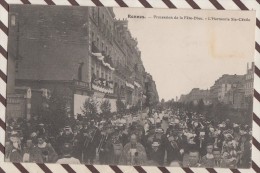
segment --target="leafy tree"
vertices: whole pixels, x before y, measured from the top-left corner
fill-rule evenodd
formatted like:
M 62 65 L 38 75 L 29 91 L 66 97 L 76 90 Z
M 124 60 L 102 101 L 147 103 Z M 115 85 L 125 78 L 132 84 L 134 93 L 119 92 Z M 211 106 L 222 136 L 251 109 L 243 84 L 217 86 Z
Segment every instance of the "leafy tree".
M 67 119 L 68 111 L 67 109 L 69 101 L 69 91 L 66 89 L 59 88 L 55 88 L 51 94 L 51 96 L 49 100 L 48 101 L 48 109 L 45 109 L 45 111 L 41 113 L 45 114 L 46 118 L 49 122 L 47 123 L 50 123 L 54 125 L 53 128 L 54 131 L 58 132 L 58 129 L 63 128 L 65 124 Z
M 110 114 L 111 112 L 111 102 L 110 104 L 109 100 L 105 99 L 107 100 L 102 101 L 101 106 L 100 104 L 100 108 L 103 114 Z
M 97 113 L 97 102 L 91 97 L 90 97 L 86 99 L 84 103 L 82 109 L 81 107 L 84 116 L 91 118 L 93 118 Z
M 161 99 L 160 105 L 161 103 L 161 108 L 164 109 L 165 105 L 165 100 L 163 99 Z
M 203 113 L 205 108 L 204 102 L 203 99 L 200 99 L 197 106 L 197 112 L 199 113 Z

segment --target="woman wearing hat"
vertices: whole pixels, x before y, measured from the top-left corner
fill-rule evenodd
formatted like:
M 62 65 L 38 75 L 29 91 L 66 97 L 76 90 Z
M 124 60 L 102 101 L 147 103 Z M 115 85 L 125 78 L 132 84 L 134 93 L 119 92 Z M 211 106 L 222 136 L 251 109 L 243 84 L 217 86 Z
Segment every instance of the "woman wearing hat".
M 16 131 L 12 131 L 14 132 L 11 132 L 10 140 L 11 142 L 11 146 L 6 160 L 7 160 L 14 163 L 18 163 L 22 162 L 22 158 L 21 143 L 21 139 L 19 135 Z
M 164 162 L 165 150 L 164 146 L 161 145 L 159 141 L 153 141 L 152 145 L 151 146 L 151 150 L 149 151 L 150 157 L 150 163 L 151 161 L 150 165 L 157 166 L 163 166 Z

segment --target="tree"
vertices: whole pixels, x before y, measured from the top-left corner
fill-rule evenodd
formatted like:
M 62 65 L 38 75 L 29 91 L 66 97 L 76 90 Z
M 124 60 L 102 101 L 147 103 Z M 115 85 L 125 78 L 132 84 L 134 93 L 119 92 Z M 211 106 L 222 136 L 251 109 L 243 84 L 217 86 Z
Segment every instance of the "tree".
M 86 99 L 83 105 L 82 109 L 83 115 L 87 117 L 92 118 L 97 114 L 97 102 L 91 97 L 90 97 Z
M 200 99 L 197 106 L 197 112 L 199 113 L 203 113 L 205 108 L 204 102 L 203 99 Z
M 107 100 L 102 101 L 101 106 L 100 104 L 100 108 L 103 114 L 110 114 L 111 112 L 111 102 L 110 104 L 109 100 L 105 99 Z
M 69 101 L 69 92 L 67 89 L 61 88 L 55 88 L 51 94 L 51 96 L 49 100 L 48 101 L 48 109 L 46 110 L 44 110 L 48 112 L 48 116 L 47 114 L 44 115 L 49 117 L 45 117 L 49 122 L 47 123 L 50 123 L 54 125 L 53 128 L 55 134 L 56 131 L 57 133 L 59 129 L 64 127 L 67 119 L 68 119 L 67 115 L 68 113 L 67 108 Z
M 161 108 L 164 109 L 165 104 L 165 100 L 163 99 L 161 99 L 160 105 L 161 103 Z

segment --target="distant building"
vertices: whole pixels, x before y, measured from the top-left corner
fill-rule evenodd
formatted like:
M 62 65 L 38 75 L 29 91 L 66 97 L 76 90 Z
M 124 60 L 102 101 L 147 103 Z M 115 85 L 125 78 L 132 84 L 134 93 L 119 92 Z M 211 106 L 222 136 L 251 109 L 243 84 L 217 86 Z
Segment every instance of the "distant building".
M 231 75 L 225 74 L 220 77 L 220 78 L 215 81 L 214 85 L 210 87 L 210 101 L 211 99 L 212 103 L 216 103 L 217 101 L 222 102 L 223 102 L 226 94 L 231 88 L 235 87 L 240 84 L 243 84 L 245 79 L 245 76 L 243 75 Z
M 196 105 L 197 104 L 198 104 L 200 100 L 203 100 L 204 104 L 207 105 L 211 104 L 211 102 L 209 98 L 210 92 L 209 90 L 202 90 L 198 88 L 193 88 L 190 92 L 189 94 L 185 95 L 181 95 L 179 102 L 187 103 L 192 102 Z
M 236 109 L 240 109 L 245 108 L 246 104 L 245 106 L 245 94 L 244 85 L 242 82 L 241 84 L 235 85 L 232 86 L 225 95 L 223 101 L 224 103 L 229 105 L 233 108 Z
M 149 106 L 157 104 L 159 102 L 159 98 L 155 82 L 152 77 L 149 73 L 146 73 L 145 86 L 146 89 L 144 90 L 146 91 L 145 94 L 147 96 L 146 100 L 146 104 Z
M 253 96 L 254 90 L 253 81 L 254 83 L 254 62 L 252 62 L 251 67 L 250 69 L 249 64 L 248 62 L 247 67 L 247 71 L 245 75 L 245 95 L 246 97 L 251 96 Z

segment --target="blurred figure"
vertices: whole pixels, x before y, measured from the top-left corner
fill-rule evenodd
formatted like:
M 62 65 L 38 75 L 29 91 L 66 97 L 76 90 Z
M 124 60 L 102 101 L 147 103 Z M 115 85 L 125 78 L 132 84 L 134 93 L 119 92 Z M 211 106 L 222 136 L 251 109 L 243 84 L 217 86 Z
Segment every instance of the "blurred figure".
M 71 153 L 72 155 L 73 148 L 72 144 L 68 143 L 64 143 L 61 150 L 62 152 L 62 157 L 59 159 L 58 159 L 56 163 L 61 164 L 80 164 L 80 161 L 72 156 Z
M 133 134 L 130 137 L 130 142 L 125 145 L 123 151 L 122 155 L 120 159 L 120 164 L 135 165 L 143 165 L 145 164 L 147 159 L 145 149 L 137 140 L 137 135 Z

